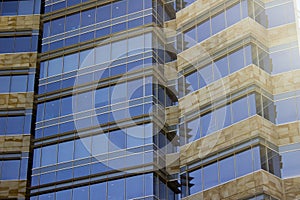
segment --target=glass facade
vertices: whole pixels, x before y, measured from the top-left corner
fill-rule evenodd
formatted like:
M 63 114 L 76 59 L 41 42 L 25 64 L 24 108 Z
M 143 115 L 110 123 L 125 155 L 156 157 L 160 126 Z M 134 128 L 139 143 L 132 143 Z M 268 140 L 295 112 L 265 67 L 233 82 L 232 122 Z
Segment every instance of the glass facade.
M 21 199 L 40 200 L 58 200 L 63 199 L 76 200 L 93 199 L 120 200 L 176 200 L 194 195 L 262 170 L 283 180 L 300 176 L 297 158 L 300 152 L 298 144 L 278 146 L 259 137 L 249 138 L 200 158 L 201 155 L 183 160 L 178 156 L 174 166 L 169 167 L 170 159 L 182 153 L 189 155 L 189 150 L 182 152 L 184 148 L 195 145 L 200 140 L 206 141 L 209 135 L 222 133 L 222 129 L 233 127 L 256 116 L 261 116 L 262 123 L 273 124 L 275 128 L 300 121 L 300 94 L 298 90 L 278 93 L 275 88 L 265 91 L 259 83 L 228 88 L 226 95 L 203 104 L 194 97 L 211 86 L 227 80 L 235 82 L 237 76 L 248 76 L 242 72 L 252 68 L 272 78 L 299 71 L 300 67 L 299 43 L 293 36 L 277 40 L 272 45 L 252 33 L 219 46 L 214 46 L 213 36 L 224 33 L 243 21 L 250 20 L 263 30 L 271 32 L 284 26 L 294 25 L 296 21 L 294 0 L 275 0 L 264 2 L 257 0 L 226 0 L 201 11 L 205 1 L 185 0 L 121 0 L 105 1 L 83 0 L 0 0 L 0 19 L 8 19 L 8 29 L 0 32 L 0 139 L 22 150 L 9 149 L 0 153 L 0 181 L 24 181 L 27 188 Z M 202 45 L 208 40 L 209 59 L 201 58 L 181 63 L 179 58 Z M 260 192 L 242 199 L 278 199 Z M 195 16 L 184 16 L 193 6 L 201 10 Z M 40 24 L 40 29 L 26 27 L 27 23 Z M 40 16 L 40 21 L 29 21 Z M 189 112 L 189 105 L 196 108 Z M 16 24 L 14 28 L 10 28 L 10 24 Z M 293 30 L 287 29 L 292 36 Z M 28 147 L 22 147 L 26 142 Z

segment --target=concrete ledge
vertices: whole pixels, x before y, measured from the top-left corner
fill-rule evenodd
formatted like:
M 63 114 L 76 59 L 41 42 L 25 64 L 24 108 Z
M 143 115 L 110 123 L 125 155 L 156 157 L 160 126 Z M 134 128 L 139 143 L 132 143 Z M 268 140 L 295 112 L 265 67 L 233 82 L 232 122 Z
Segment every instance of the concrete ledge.
M 279 199 L 283 199 L 282 190 L 283 192 L 283 185 L 282 187 L 281 179 L 263 170 L 261 170 L 245 176 L 244 176 L 229 182 L 221 185 L 190 196 L 182 199 L 185 200 L 207 200 L 211 199 L 216 200 L 234 200 L 241 199 L 254 196 L 255 195 L 263 193 L 267 194 Z
M 0 151 L 1 153 L 20 152 L 29 152 L 30 142 L 31 135 L 15 135 L 13 136 L 0 136 Z
M 33 53 L 32 52 L 28 53 L 24 53 L 8 54 L 0 54 L 0 70 L 4 70 L 8 69 L 9 70 L 13 69 L 28 68 L 36 68 L 37 57 L 37 53 Z
M 197 160 L 205 158 L 209 155 L 214 154 L 227 148 L 240 143 L 247 141 L 252 138 L 260 137 L 265 139 L 270 142 L 276 145 L 278 140 L 278 133 L 275 132 L 275 125 L 260 116 L 256 115 L 252 117 L 235 124 L 224 129 L 211 134 L 205 137 L 183 146 L 180 149 L 180 166 L 182 166 Z
M 0 181 L 0 198 L 2 199 L 19 198 L 25 198 L 26 192 L 26 187 L 27 181 L 19 180 L 15 180 L 17 181 Z
M 16 93 L 4 94 L 0 94 L 0 110 L 19 109 L 31 109 L 33 108 L 34 94 L 34 93 L 29 92 L 27 93 Z
M 1 32 L 8 31 L 13 31 L 32 30 L 38 30 L 40 26 L 40 15 L 27 15 L 25 16 L 1 16 L 0 19 L 0 30 Z

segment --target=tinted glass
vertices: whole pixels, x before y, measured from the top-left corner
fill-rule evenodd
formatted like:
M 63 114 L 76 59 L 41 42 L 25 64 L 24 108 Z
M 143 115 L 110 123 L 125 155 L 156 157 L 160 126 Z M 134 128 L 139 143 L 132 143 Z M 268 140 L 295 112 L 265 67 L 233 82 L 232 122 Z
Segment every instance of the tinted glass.
M 218 184 L 218 163 L 214 163 L 203 167 L 203 184 L 204 189 L 207 189 L 212 187 Z

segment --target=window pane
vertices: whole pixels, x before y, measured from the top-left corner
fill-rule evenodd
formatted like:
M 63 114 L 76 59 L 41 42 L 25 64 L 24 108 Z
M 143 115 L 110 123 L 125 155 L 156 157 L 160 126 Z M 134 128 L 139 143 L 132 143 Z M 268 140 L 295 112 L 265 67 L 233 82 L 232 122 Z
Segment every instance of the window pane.
M 87 138 L 83 138 L 75 140 L 75 144 L 74 159 L 82 158 L 90 156 L 91 148 L 91 137 L 85 137 Z
M 90 200 L 97 200 L 106 199 L 106 182 L 102 183 L 96 184 L 90 186 Z
M 189 30 L 185 31 L 183 35 L 184 39 L 184 49 L 187 49 L 193 46 L 197 43 L 196 38 L 196 31 L 195 27 L 193 27 Z
M 234 52 L 229 55 L 229 59 L 230 73 L 232 73 L 244 67 L 244 60 L 243 49 L 239 49 L 241 50 L 238 50 Z
M 229 74 L 228 67 L 228 60 L 227 56 L 220 58 L 214 62 L 214 80 L 217 80 L 228 75 Z
M 124 200 L 125 186 L 125 181 L 124 179 L 120 179 L 120 180 L 109 181 L 108 184 L 108 194 L 107 199 L 110 200 Z
M 284 178 L 286 178 L 298 176 L 300 175 L 299 165 L 300 167 L 300 160 L 299 158 L 300 150 L 296 150 L 298 151 L 287 152 L 282 154 L 282 163 L 283 161 L 282 176 Z
M 81 187 L 73 189 L 73 193 L 72 200 L 78 200 L 89 199 L 88 195 L 89 187 L 87 186 L 83 187 Z
M 64 32 L 64 28 L 65 18 L 58 18 L 60 19 L 53 20 L 51 23 L 51 35 L 54 35 Z
M 127 8 L 127 1 L 121 1 L 119 2 L 113 3 L 112 6 L 112 17 L 114 18 L 119 17 L 125 15 L 127 11 L 126 6 Z
M 295 121 L 297 120 L 297 116 L 296 101 L 294 98 L 290 98 L 290 99 L 283 100 L 275 102 L 276 112 L 276 123 L 279 124 Z
M 234 161 L 234 157 L 233 156 L 223 159 L 219 162 L 220 168 L 220 183 L 222 183 L 226 182 L 235 178 Z
M 239 20 L 240 22 L 241 17 L 240 8 L 240 4 L 237 4 L 227 9 L 226 12 L 227 27 L 232 25 L 238 22 Z
M 188 173 L 188 177 L 189 183 L 188 182 L 189 187 L 189 191 L 188 195 L 191 195 L 196 193 L 202 191 L 202 169 L 197 169 L 199 170 L 196 170 L 192 172 Z
M 127 178 L 126 179 L 126 199 L 130 199 L 144 196 L 144 187 L 143 175 L 138 175 L 140 176 L 135 176 Z
M 62 190 L 64 191 L 60 191 L 56 192 L 56 200 L 69 200 L 71 199 L 72 191 L 73 190 Z
M 15 52 L 28 52 L 32 50 L 31 47 L 31 42 L 32 44 L 31 39 L 32 39 L 31 36 L 26 36 L 22 37 L 16 37 L 15 40 Z
M 46 146 L 42 148 L 42 154 L 41 158 L 42 156 L 41 165 L 44 166 L 54 164 L 57 162 L 57 152 L 56 145 L 49 145 L 51 146 Z
M 189 122 L 187 122 L 186 129 L 186 135 L 187 141 L 188 143 L 196 140 L 200 138 L 200 119 L 198 118 Z
M 209 36 L 210 38 L 210 22 L 211 21 L 207 20 L 201 23 L 202 24 L 197 25 L 197 38 L 198 42 L 200 42 L 208 38 Z
M 8 76 L 0 76 L 0 84 L 1 82 L 0 87 L 0 92 L 3 93 L 8 93 L 10 89 L 10 78 L 12 77 Z
M 195 72 L 192 73 L 186 76 L 185 77 L 185 93 L 186 95 L 190 93 L 199 89 L 198 76 L 199 75 L 196 70 Z
M 118 103 L 126 100 L 127 98 L 127 93 L 126 84 L 124 83 L 120 83 L 122 84 L 118 84 L 110 87 L 110 91 L 111 97 L 110 97 L 112 105 L 113 104 Z
M 6 133 L 9 134 L 21 134 L 23 133 L 24 121 L 24 116 L 17 116 L 13 117 L 8 117 L 7 120 L 7 126 Z
M 232 103 L 233 120 L 233 123 L 235 123 L 247 118 L 248 116 L 248 109 L 247 98 L 244 98 L 240 99 Z
M 59 116 L 60 100 L 53 100 L 55 101 L 46 102 L 45 107 L 45 119 L 49 119 L 54 118 Z
M 74 53 L 76 54 L 71 54 L 64 57 L 64 67 L 63 72 L 67 72 L 72 71 L 78 69 L 79 55 L 78 53 Z
M 114 151 L 118 150 L 123 149 L 126 147 L 126 133 L 124 131 L 120 130 L 115 130 L 117 131 L 113 131 L 109 133 L 109 151 Z
M 212 187 L 218 185 L 218 163 L 214 163 L 203 167 L 203 177 L 204 185 L 204 189 L 207 189 Z
M 128 128 L 127 129 L 127 148 L 135 147 L 136 146 L 140 146 L 144 144 L 144 125 L 138 125 L 140 126 L 136 126 Z
M 105 87 L 107 88 L 103 88 L 96 90 L 95 95 L 95 106 L 96 108 L 108 105 L 109 101 L 109 87 Z
M 90 25 L 95 23 L 95 10 L 93 9 L 89 10 L 88 10 L 81 13 L 81 27 Z
M 96 51 L 96 64 L 98 64 L 106 62 L 110 60 L 111 59 L 110 57 L 111 53 L 110 55 L 111 48 L 110 44 L 108 44 L 106 45 L 100 46 L 96 48 L 95 53 Z
M 69 31 L 74 30 L 79 28 L 80 22 L 80 13 L 75 13 L 77 14 L 69 15 L 66 17 L 66 31 Z
M 6 161 L 2 161 L 1 179 L 4 180 L 15 180 L 19 178 L 20 162 L 20 160 L 4 160 Z
M 143 96 L 143 79 L 136 79 L 138 80 L 129 81 L 128 84 L 128 99 L 132 99 L 139 98 Z
M 58 146 L 58 162 L 62 162 L 69 161 L 73 159 L 74 143 L 74 141 L 70 141 L 68 142 L 59 143 Z
M 2 4 L 2 10 L 1 8 L 2 14 L 3 16 L 16 15 L 17 15 L 18 1 L 3 1 Z
M 247 174 L 252 172 L 252 153 L 250 148 L 249 150 L 236 154 L 236 176 L 239 177 Z
M 49 61 L 48 70 L 48 76 L 50 76 L 57 75 L 62 73 L 63 61 L 62 57 L 58 57 L 60 58 L 53 59 Z
M 108 134 L 101 134 L 99 135 L 93 136 L 92 141 L 92 155 L 94 156 L 100 154 L 107 153 L 108 151 Z
M 22 76 L 18 76 L 14 75 L 15 76 L 12 76 L 11 88 L 11 92 L 26 92 L 27 90 L 27 77 L 26 75 Z
M 224 12 L 223 12 L 219 14 L 213 17 L 212 17 L 211 21 L 212 25 L 212 35 L 213 35 L 219 32 L 224 29 L 225 29 L 225 16 Z
M 72 110 L 72 104 L 73 104 L 72 100 L 72 96 L 68 97 L 62 98 L 61 107 L 61 113 L 62 117 L 64 115 L 72 114 L 73 113 Z
M 96 15 L 96 21 L 99 22 L 107 20 L 111 18 L 111 4 L 107 4 L 109 5 L 102 6 L 97 8 Z

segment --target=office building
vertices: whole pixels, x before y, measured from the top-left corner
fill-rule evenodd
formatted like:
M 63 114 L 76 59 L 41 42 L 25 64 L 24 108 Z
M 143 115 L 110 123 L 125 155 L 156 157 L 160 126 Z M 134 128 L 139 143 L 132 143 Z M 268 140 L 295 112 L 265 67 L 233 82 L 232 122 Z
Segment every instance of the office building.
M 103 199 L 109 200 L 138 199 L 142 200 L 213 199 L 239 199 L 243 200 L 262 199 L 300 199 L 300 125 L 300 92 L 299 88 L 300 62 L 299 48 L 300 30 L 300 3 L 296 0 L 62 0 L 1 0 L 0 5 L 0 122 L 1 143 L 0 199 L 61 200 Z

